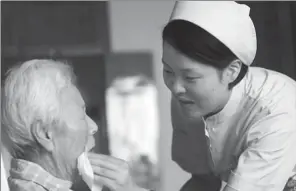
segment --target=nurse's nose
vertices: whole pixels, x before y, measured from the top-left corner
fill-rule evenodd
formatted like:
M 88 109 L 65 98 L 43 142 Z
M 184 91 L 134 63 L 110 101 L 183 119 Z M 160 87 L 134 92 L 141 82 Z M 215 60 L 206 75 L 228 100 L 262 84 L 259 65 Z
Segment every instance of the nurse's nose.
M 171 89 L 173 94 L 175 95 L 182 94 L 186 93 L 186 90 L 183 83 L 180 79 L 175 79 L 172 83 L 172 87 Z

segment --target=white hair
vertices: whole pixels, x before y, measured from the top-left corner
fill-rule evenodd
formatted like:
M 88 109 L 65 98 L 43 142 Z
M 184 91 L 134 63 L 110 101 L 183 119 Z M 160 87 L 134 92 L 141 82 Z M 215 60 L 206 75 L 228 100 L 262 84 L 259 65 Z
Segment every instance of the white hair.
M 59 96 L 62 89 L 75 84 L 75 76 L 72 67 L 66 63 L 52 60 L 30 60 L 9 70 L 4 85 L 2 92 L 2 102 L 1 106 L 2 122 L 5 135 L 6 134 L 11 147 L 10 149 L 11 153 L 14 157 L 20 158 L 24 157 L 26 152 L 34 152 L 38 151 L 38 145 L 32 135 L 31 127 L 37 123 L 38 123 L 47 128 L 52 126 L 57 123 L 61 122 L 60 115 L 60 101 Z

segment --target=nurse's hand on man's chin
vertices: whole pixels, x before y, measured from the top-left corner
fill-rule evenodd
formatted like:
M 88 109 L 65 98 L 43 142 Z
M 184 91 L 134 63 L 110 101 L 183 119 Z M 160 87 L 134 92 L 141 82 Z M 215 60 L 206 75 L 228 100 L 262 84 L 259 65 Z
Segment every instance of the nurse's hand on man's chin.
M 127 188 L 131 188 L 132 184 L 131 178 L 129 172 L 129 166 L 127 162 L 123 160 L 111 156 L 105 155 L 92 153 L 88 153 L 88 157 L 94 172 L 95 179 L 94 181 L 99 183 L 107 187 L 113 191 L 130 190 Z

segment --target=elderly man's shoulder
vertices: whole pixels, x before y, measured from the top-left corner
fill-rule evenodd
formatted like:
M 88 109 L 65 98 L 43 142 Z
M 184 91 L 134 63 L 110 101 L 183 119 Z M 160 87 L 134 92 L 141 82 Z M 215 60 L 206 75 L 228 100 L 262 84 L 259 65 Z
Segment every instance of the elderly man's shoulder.
M 43 186 L 43 184 L 40 184 L 31 180 L 27 180 L 15 178 L 8 177 L 8 183 L 10 190 L 11 191 L 72 191 L 72 189 L 60 186 L 60 188 L 58 185 L 50 187 L 51 186 L 46 186 L 46 185 L 45 181 Z
M 8 182 L 10 189 L 10 191 L 45 191 L 48 189 L 46 189 L 42 186 L 32 181 L 23 180 L 19 179 L 11 178 L 12 177 L 8 178 Z

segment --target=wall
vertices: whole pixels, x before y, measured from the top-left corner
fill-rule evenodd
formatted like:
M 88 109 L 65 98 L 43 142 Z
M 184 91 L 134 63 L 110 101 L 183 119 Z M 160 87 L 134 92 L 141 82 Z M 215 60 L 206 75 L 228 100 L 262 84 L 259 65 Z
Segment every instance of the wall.
M 290 11 L 291 15 L 292 31 L 291 30 L 292 34 L 296 34 L 296 3 L 294 2 L 289 2 L 291 3 L 291 7 Z M 296 59 L 296 35 L 293 35 L 293 42 L 292 40 L 294 48 L 293 51 L 294 49 L 294 59 Z M 295 76 L 294 79 L 296 79 L 296 64 L 295 62 L 294 68 L 294 72 Z
M 116 1 L 111 1 L 109 6 L 110 20 L 109 19 L 110 27 L 111 50 L 114 52 L 145 52 L 143 51 L 151 52 L 153 56 L 154 71 L 154 75 L 159 93 L 160 124 L 160 132 L 161 136 L 160 141 L 160 158 L 162 178 L 162 187 L 158 190 L 163 191 L 167 191 L 178 190 L 181 186 L 189 177 L 186 173 L 179 168 L 176 164 L 171 161 L 171 148 L 172 129 L 170 121 L 170 109 L 169 105 L 170 101 L 170 95 L 162 80 L 162 67 L 161 63 L 162 47 L 161 32 L 167 21 L 173 8 L 174 2 L 172 1 L 145 1 L 141 2 L 135 1 L 126 1 L 122 2 Z
M 115 78 L 120 77 L 127 76 L 140 75 L 144 75 L 149 78 L 153 78 L 154 75 L 152 71 L 153 69 L 152 61 L 153 57 L 152 57 L 151 53 L 147 52 L 132 52 L 130 53 L 117 53 L 109 54 L 105 59 L 105 73 L 106 87 L 110 87 L 115 79 Z M 122 68 L 118 66 L 123 65 Z
M 243 2 L 251 6 L 251 17 L 254 23 L 256 29 L 258 46 L 257 47 L 257 54 L 255 59 L 254 64 L 258 66 L 263 67 L 281 72 L 295 79 L 296 79 L 295 66 L 295 57 L 293 41 L 293 36 L 292 27 L 293 19 L 291 18 L 290 9 L 294 6 L 295 7 L 296 2 Z

